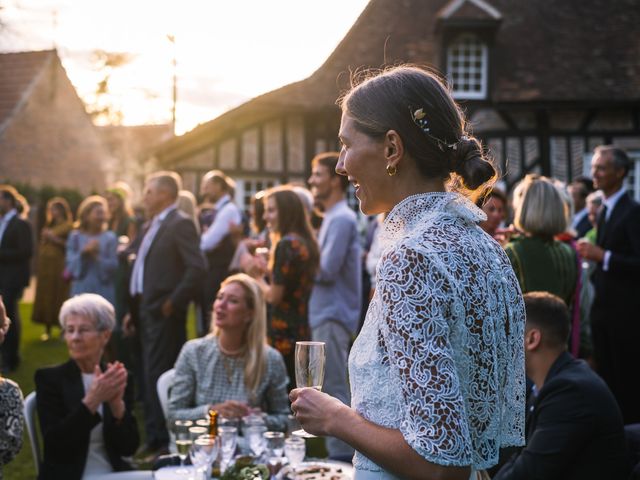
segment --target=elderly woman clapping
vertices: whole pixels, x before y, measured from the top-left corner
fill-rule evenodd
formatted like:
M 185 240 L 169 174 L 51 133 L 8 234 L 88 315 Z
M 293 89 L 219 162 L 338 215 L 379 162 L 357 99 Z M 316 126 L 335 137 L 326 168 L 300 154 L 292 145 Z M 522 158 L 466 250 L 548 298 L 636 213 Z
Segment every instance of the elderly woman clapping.
M 44 442 L 44 458 L 43 467 L 40 471 L 39 479 L 80 479 L 116 471 L 130 470 L 131 466 L 121 457 L 133 455 L 139 444 L 137 425 L 132 412 L 133 404 L 133 386 L 122 363 L 105 364 L 100 362 L 105 346 L 109 340 L 115 324 L 114 308 L 107 300 L 96 294 L 81 294 L 68 300 L 62 305 L 59 316 L 70 358 L 68 362 L 57 366 L 38 370 L 35 375 L 38 414 Z

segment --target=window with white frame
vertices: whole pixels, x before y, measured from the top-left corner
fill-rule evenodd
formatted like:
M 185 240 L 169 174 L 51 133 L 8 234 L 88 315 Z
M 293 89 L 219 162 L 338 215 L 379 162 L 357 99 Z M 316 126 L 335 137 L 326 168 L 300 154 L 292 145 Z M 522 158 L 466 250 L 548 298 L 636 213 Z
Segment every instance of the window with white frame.
M 237 179 L 236 183 L 235 200 L 238 206 L 243 210 L 247 210 L 249 207 L 251 199 L 257 192 L 271 188 L 278 185 L 280 183 L 276 179 L 252 178 L 243 178 L 241 179 Z
M 487 97 L 488 69 L 488 46 L 477 35 L 467 33 L 456 37 L 447 49 L 447 74 L 453 89 L 453 97 L 459 99 L 483 99 Z

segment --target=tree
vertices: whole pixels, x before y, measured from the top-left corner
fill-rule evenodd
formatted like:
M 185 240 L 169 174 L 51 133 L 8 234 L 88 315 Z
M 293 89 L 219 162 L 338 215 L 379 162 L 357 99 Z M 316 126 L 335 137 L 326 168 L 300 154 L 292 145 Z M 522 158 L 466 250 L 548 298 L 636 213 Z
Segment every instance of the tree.
M 119 107 L 113 102 L 110 89 L 110 81 L 115 70 L 133 61 L 134 55 L 124 52 L 108 52 L 104 50 L 98 49 L 92 52 L 92 59 L 93 69 L 101 75 L 94 92 L 87 100 L 87 111 L 91 116 L 95 123 L 99 123 L 117 125 L 121 123 L 123 114 Z

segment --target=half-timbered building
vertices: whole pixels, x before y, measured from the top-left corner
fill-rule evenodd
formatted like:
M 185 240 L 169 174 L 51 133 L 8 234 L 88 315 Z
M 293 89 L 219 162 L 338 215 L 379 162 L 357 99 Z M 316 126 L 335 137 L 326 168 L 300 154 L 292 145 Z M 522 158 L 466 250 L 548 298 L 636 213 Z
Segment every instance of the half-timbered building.
M 613 143 L 626 148 L 637 161 L 629 181 L 637 197 L 640 191 L 640 2 L 635 0 L 416 0 L 371 0 L 349 32 L 322 66 L 308 78 L 262 95 L 162 145 L 154 154 L 160 166 L 175 169 L 183 175 L 187 187 L 195 189 L 203 172 L 218 167 L 238 180 L 238 200 L 242 202 L 250 193 L 275 183 L 305 181 L 310 171 L 309 160 L 318 152 L 336 148 L 340 113 L 335 100 L 349 85 L 351 74 L 365 67 L 377 68 L 407 62 L 430 66 L 447 77 L 456 99 L 460 101 L 472 123 L 474 133 L 482 139 L 498 162 L 508 186 L 528 172 L 536 171 L 568 182 L 579 175 L 588 174 L 591 151 L 598 144 Z

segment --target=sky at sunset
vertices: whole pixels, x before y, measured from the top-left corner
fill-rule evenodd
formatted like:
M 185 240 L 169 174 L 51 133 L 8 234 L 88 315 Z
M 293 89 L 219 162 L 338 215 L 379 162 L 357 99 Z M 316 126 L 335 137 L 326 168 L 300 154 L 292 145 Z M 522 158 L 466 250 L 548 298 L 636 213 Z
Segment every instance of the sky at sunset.
M 97 49 L 113 52 L 130 52 L 133 60 L 111 73 L 111 103 L 123 112 L 125 124 L 170 122 L 173 47 L 167 38 L 168 33 L 175 36 L 178 82 L 177 132 L 182 133 L 255 96 L 308 76 L 320 66 L 341 40 L 367 4 L 367 0 L 101 0 L 0 0 L 3 9 L 0 14 L 5 27 L 0 33 L 0 52 L 57 48 L 69 76 L 81 97 L 89 97 L 95 89 L 100 76 L 92 67 L 91 52 Z

